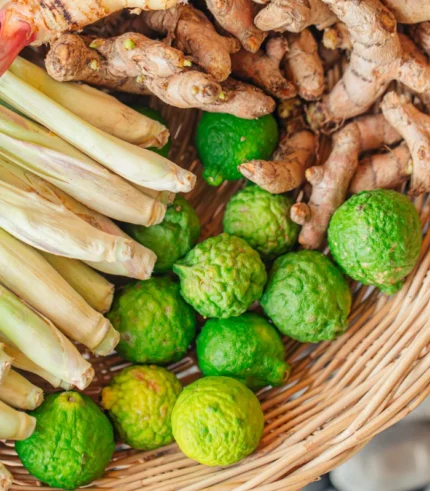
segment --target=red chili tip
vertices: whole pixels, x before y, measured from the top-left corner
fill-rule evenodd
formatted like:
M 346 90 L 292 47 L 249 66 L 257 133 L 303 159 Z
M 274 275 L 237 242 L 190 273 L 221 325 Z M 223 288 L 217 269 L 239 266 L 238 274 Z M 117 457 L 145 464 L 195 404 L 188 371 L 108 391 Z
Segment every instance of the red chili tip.
M 14 13 L 7 10 L 7 9 L 0 10 L 0 76 L 2 76 L 8 69 L 23 48 L 30 44 L 34 41 L 35 36 L 29 23 L 23 20 L 16 18 Z

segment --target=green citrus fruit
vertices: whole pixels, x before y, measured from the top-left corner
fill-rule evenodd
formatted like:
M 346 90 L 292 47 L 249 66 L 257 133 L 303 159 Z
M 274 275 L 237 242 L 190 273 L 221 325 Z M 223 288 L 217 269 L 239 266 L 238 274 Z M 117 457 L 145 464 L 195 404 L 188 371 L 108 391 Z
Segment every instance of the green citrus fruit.
M 264 419 L 260 404 L 253 392 L 240 382 L 234 379 L 226 377 L 207 377 L 197 381 L 186 387 L 179 397 L 172 413 L 172 424 L 175 440 L 184 454 L 200 463 L 211 466 L 228 465 L 235 463 L 253 452 L 259 444 L 264 426 Z
M 116 294 L 112 308 L 107 316 L 115 328 L 120 332 L 121 338 L 116 349 L 122 358 L 135 363 L 152 363 L 163 364 L 180 360 L 186 352 L 188 347 L 195 337 L 196 327 L 196 315 L 194 311 L 184 300 L 180 294 L 179 284 L 173 281 L 169 276 L 164 277 L 154 277 L 145 281 L 141 281 L 127 285 Z
M 390 294 L 395 293 L 401 286 L 401 280 L 412 271 L 418 259 L 422 241 L 421 225 L 419 216 L 414 206 L 406 196 L 391 190 L 377 190 L 362 192 L 354 196 L 347 201 L 336 211 L 331 220 L 328 232 L 328 238 L 331 251 L 334 258 L 346 274 L 352 278 L 365 284 L 375 285 L 385 293 Z
M 193 249 L 181 260 L 174 265 L 173 270 L 181 279 L 181 293 L 185 300 L 197 310 L 203 317 L 211 317 L 226 318 L 242 314 L 256 300 L 260 298 L 267 279 L 266 271 L 259 254 L 242 239 L 225 234 L 210 238 L 199 244 Z
M 157 256 L 157 261 L 154 268 L 154 273 L 161 273 L 171 271 L 173 264 L 187 253 L 196 244 L 200 234 L 200 222 L 198 217 L 193 208 L 186 199 L 178 195 L 173 204 L 168 206 L 166 214 L 163 222 L 159 224 L 148 227 L 130 224 L 124 224 L 125 231 L 137 241 L 154 252 Z
M 272 268 L 266 290 L 260 302 L 265 312 L 283 334 L 302 342 L 316 342 L 335 339 L 347 329 L 347 318 L 351 305 L 351 294 L 346 280 L 339 269 L 325 256 L 319 252 L 313 251 L 301 251 L 296 253 L 289 253 L 277 259 Z
M 197 356 L 200 369 L 205 376 L 226 376 L 235 378 L 255 391 L 267 385 L 278 386 L 286 382 L 291 368 L 285 361 L 285 348 L 277 331 L 265 318 L 253 313 L 246 313 L 238 317 L 232 317 L 228 319 L 211 319 L 206 323 L 197 339 Z
M 168 128 L 168 124 L 167 123 L 158 111 L 148 107 L 138 105 L 134 105 L 130 107 L 140 113 L 154 120 L 159 122 L 164 125 Z M 169 138 L 167 143 L 161 148 L 151 147 L 147 149 L 152 151 L 166 158 L 167 158 L 171 147 L 171 139 Z
M 252 247 L 259 252 L 263 260 L 271 260 L 289 251 L 296 243 L 299 230 L 299 226 L 290 219 L 290 209 L 293 203 L 289 197 L 282 195 L 274 195 L 257 186 L 248 186 L 235 194 L 227 204 L 223 223 L 225 232 L 242 238 Z
M 278 129 L 276 121 L 272 115 L 267 115 L 255 120 L 242 119 L 231 115 L 219 113 L 204 113 L 197 128 L 196 137 L 196 144 L 200 160 L 204 168 L 203 176 L 210 185 L 218 186 L 225 180 L 237 180 L 243 177 L 237 167 L 244 162 L 254 159 L 262 159 L 267 160 L 275 149 L 278 139 Z
M 37 419 L 36 429 L 31 437 L 23 441 L 16 442 L 16 450 L 24 466 L 32 475 L 52 487 L 71 490 L 90 483 L 101 477 L 113 454 L 115 446 L 113 429 L 108 419 L 96 404 L 87 396 L 74 392 L 65 392 L 48 395 L 41 406 L 30 414 Z
M 126 368 L 113 378 L 109 385 L 102 390 L 102 405 L 108 412 L 121 439 L 133 448 L 144 450 L 155 449 L 171 443 L 173 441 L 171 420 L 172 411 L 182 387 L 175 375 L 164 368 L 152 365 L 148 366 L 134 366 Z

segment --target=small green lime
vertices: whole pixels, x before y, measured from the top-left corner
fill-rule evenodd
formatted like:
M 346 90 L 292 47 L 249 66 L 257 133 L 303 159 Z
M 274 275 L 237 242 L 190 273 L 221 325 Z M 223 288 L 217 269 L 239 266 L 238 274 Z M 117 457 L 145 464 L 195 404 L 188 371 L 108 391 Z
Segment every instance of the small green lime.
M 24 466 L 32 475 L 52 487 L 71 490 L 90 483 L 101 477 L 113 454 L 115 447 L 113 429 L 108 419 L 96 404 L 87 396 L 74 392 L 65 392 L 48 395 L 41 406 L 30 414 L 37 419 L 36 429 L 31 437 L 23 441 L 16 442 L 16 450 Z
M 240 316 L 227 319 L 211 319 L 206 323 L 197 339 L 197 356 L 200 369 L 205 376 L 218 376 L 222 375 L 235 378 L 255 391 L 267 385 L 278 386 L 286 382 L 291 368 L 285 361 L 285 348 L 277 331 L 265 318 L 253 313 L 246 313 Z
M 375 285 L 385 293 L 390 294 L 395 293 L 402 285 L 401 280 L 411 272 L 419 257 L 422 240 L 422 236 L 420 218 L 414 206 L 405 195 L 389 190 L 375 190 L 360 193 L 354 196 L 344 203 L 334 214 L 329 225 L 328 238 L 331 251 L 334 258 L 344 272 L 352 278 L 365 284 Z
M 224 465 L 229 465 L 237 462 L 253 452 L 257 448 L 262 435 L 264 424 L 264 416 L 258 400 L 251 390 L 237 380 L 226 377 L 207 377 L 197 381 L 186 387 L 179 397 L 172 413 L 172 424 L 175 440 L 184 454 L 200 463 L 211 466 Z
M 278 129 L 276 121 L 272 115 L 267 115 L 255 120 L 242 119 L 228 114 L 218 113 L 204 113 L 197 128 L 196 137 L 196 144 L 200 160 L 204 168 L 203 176 L 210 185 L 218 186 L 225 180 L 237 180 L 243 177 L 237 167 L 244 162 L 254 159 L 260 159 L 267 160 L 275 149 L 278 139 Z
M 185 354 L 189 345 L 195 337 L 196 325 L 196 315 L 193 309 L 185 302 L 180 293 L 180 286 L 169 277 L 154 277 L 148 280 L 132 283 L 126 286 L 116 294 L 112 308 L 107 316 L 115 328 L 120 332 L 121 338 L 116 350 L 123 358 L 134 363 L 149 363 L 164 364 L 180 360 Z
M 173 265 L 176 261 L 184 256 L 196 244 L 200 234 L 200 222 L 198 217 L 193 208 L 186 199 L 178 195 L 173 204 L 168 206 L 166 214 L 163 222 L 159 224 L 148 227 L 130 224 L 124 224 L 125 231 L 138 242 L 150 249 L 157 255 L 157 261 L 154 268 L 154 273 L 162 273 L 171 271 Z
M 158 111 L 148 107 L 137 105 L 130 107 L 141 114 L 161 123 L 167 127 L 169 127 L 167 123 Z M 170 137 L 168 141 L 162 148 L 151 147 L 147 149 L 152 151 L 168 159 L 169 152 L 172 144 Z
M 144 450 L 155 449 L 171 443 L 173 440 L 171 420 L 172 411 L 182 387 L 175 375 L 164 368 L 151 365 L 152 366 L 132 366 L 124 369 L 112 379 L 109 385 L 102 390 L 102 405 L 108 412 L 121 439 L 133 448 Z
M 334 339 L 343 333 L 347 327 L 347 318 L 351 305 L 351 294 L 346 280 L 339 269 L 325 256 L 319 252 L 313 251 L 302 251 L 295 253 L 289 253 L 276 260 L 271 271 L 266 289 L 261 301 L 262 308 L 282 333 L 298 341 L 315 343 L 321 341 Z
M 197 310 L 203 317 L 211 317 L 226 318 L 242 314 L 256 300 L 260 298 L 267 279 L 266 271 L 259 254 L 242 239 L 224 233 L 215 237 L 210 238 L 199 244 L 193 249 L 181 260 L 174 265 L 173 270 L 181 279 L 181 293 L 185 300 Z
M 242 238 L 252 247 L 259 252 L 263 260 L 271 260 L 287 252 L 295 245 L 300 227 L 290 219 L 290 209 L 293 203 L 289 197 L 282 195 L 274 195 L 257 186 L 248 186 L 234 194 L 227 205 L 223 223 L 225 232 Z

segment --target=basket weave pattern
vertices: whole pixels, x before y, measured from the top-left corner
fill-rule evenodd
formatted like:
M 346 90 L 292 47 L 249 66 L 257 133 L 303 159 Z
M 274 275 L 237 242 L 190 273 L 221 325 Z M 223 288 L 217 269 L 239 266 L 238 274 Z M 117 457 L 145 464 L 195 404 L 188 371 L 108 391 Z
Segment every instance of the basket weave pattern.
M 295 491 L 342 463 L 357 452 L 377 434 L 406 416 L 430 393 L 430 289 L 428 273 L 430 262 L 430 233 L 427 228 L 430 217 L 430 200 L 423 196 L 415 200 L 425 233 L 420 259 L 401 291 L 392 297 L 383 296 L 373 288 L 352 284 L 354 298 L 348 331 L 338 340 L 313 347 L 285 339 L 287 358 L 292 367 L 292 374 L 286 386 L 263 391 L 259 395 L 265 415 L 266 425 L 261 445 L 255 453 L 238 464 L 224 468 L 202 466 L 184 456 L 175 444 L 151 452 L 138 452 L 119 445 L 105 477 L 86 489 L 123 491 L 144 490 L 159 491 L 216 489 L 223 490 Z M 220 188 L 211 188 L 203 181 L 192 140 L 199 113 L 191 110 L 177 110 L 164 106 L 162 112 L 169 122 L 174 142 L 172 150 L 174 161 L 197 174 L 199 184 L 189 197 L 202 221 L 202 239 L 221 232 L 224 207 L 229 198 L 243 183 L 224 183 Z M 24 491 L 45 489 L 40 483 L 26 472 L 13 450 L 13 444 L 0 443 L 0 458 L 14 474 L 15 482 L 12 489 Z M 90 357 L 96 371 L 96 378 L 86 393 L 98 400 L 101 389 L 117 371 L 127 365 L 116 355 L 103 358 Z M 170 367 L 186 385 L 200 376 L 192 353 L 180 362 Z

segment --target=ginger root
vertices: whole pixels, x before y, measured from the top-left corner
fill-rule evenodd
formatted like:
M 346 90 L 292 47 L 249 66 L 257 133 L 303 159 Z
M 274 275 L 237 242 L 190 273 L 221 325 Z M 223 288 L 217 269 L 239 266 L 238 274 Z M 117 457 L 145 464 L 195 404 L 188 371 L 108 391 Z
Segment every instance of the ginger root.
M 308 120 L 313 128 L 329 130 L 338 126 L 345 120 L 365 112 L 384 91 L 392 80 L 398 80 L 414 91 L 422 93 L 430 90 L 430 66 L 426 58 L 407 36 L 397 34 L 397 25 L 393 14 L 378 0 L 324 0 L 345 24 L 350 32 L 353 49 L 351 53 L 350 62 L 342 78 L 333 89 L 322 101 L 311 106 L 308 111 Z
M 414 25 L 409 28 L 409 32 L 412 38 L 417 45 L 430 57 L 430 21 L 427 21 Z
M 253 53 L 257 52 L 267 35 L 254 25 L 254 6 L 252 0 L 206 0 L 207 7 L 223 29 L 237 38 L 241 43 L 244 49 Z
M 386 119 L 401 135 L 408 146 L 411 155 L 412 161 L 410 194 L 414 197 L 430 190 L 430 116 L 423 114 L 412 104 L 404 100 L 396 92 L 389 92 L 384 98 L 381 104 L 381 108 Z
M 350 34 L 348 29 L 343 22 L 338 22 L 332 26 L 325 29 L 322 42 L 325 47 L 333 50 L 338 48 L 344 50 L 351 51 L 353 46 L 352 45 Z
M 319 30 L 323 29 L 336 22 L 337 18 L 323 2 L 322 0 L 272 0 L 269 4 L 258 13 L 255 18 L 255 25 L 263 31 L 268 31 L 273 30 L 282 32 L 287 31 L 297 33 L 312 25 L 316 25 Z
M 398 22 L 405 24 L 414 24 L 430 20 L 430 3 L 426 0 L 383 0 L 381 2 L 393 12 Z
M 242 80 L 252 82 L 256 85 L 275 97 L 281 99 L 288 99 L 295 96 L 297 92 L 295 86 L 290 81 L 286 79 L 280 68 L 281 63 L 288 50 L 288 43 L 283 37 L 274 37 L 269 40 L 266 45 L 266 53 L 261 49 L 254 54 L 243 49 L 231 56 L 232 62 L 233 75 Z
M 324 71 L 321 59 L 319 57 L 317 44 L 313 36 L 309 30 L 305 29 L 300 34 L 289 33 L 287 37 L 289 45 L 289 50 L 286 55 L 287 64 L 286 68 L 287 74 L 291 77 L 297 88 L 299 95 L 304 99 L 309 101 L 319 99 L 322 95 L 324 91 L 325 85 Z
M 147 26 L 152 30 L 167 36 L 173 45 L 175 47 L 191 57 L 192 61 L 199 65 L 217 81 L 225 81 L 231 73 L 231 64 L 230 55 L 240 50 L 240 43 L 236 38 L 223 36 L 217 33 L 214 26 L 204 14 L 190 5 L 181 5 L 168 10 L 147 12 L 142 14 L 144 20 Z

